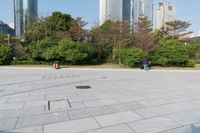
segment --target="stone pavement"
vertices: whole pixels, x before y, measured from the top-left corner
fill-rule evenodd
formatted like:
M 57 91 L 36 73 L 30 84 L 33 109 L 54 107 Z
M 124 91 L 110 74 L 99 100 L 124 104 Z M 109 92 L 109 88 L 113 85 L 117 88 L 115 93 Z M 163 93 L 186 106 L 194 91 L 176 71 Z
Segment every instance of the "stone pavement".
M 0 67 L 0 133 L 198 133 L 198 129 L 200 125 L 200 71 L 178 71 L 174 70 L 169 71 L 153 70 L 146 72 L 141 70 L 123 69 L 78 69 L 68 68 L 57 70 L 49 68 L 22 68 Z M 89 86 L 92 88 L 77 89 L 76 86 Z

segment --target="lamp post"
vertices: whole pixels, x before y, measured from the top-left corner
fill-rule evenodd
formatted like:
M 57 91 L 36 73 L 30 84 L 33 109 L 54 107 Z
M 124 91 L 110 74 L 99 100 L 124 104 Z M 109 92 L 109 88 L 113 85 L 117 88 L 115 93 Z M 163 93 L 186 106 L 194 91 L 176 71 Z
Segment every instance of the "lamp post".
M 8 40 L 8 45 L 10 45 L 10 34 L 7 34 Z

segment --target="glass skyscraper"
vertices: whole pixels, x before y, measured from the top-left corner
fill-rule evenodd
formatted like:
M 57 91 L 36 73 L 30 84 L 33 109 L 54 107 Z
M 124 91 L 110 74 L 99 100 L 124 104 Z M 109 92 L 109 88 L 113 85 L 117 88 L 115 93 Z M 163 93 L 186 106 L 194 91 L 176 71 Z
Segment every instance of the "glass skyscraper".
M 106 20 L 119 21 L 121 20 L 121 1 L 119 0 L 100 0 L 100 25 L 102 25 Z
M 134 25 L 138 20 L 138 19 L 140 16 L 147 17 L 148 20 L 152 22 L 153 22 L 153 4 L 152 0 L 122 0 L 122 20 L 125 21 L 129 21 L 132 26 L 134 32 Z
M 21 36 L 26 32 L 26 28 L 28 23 L 36 21 L 38 16 L 38 1 L 36 0 L 14 0 L 14 19 L 15 31 L 15 35 L 17 36 Z

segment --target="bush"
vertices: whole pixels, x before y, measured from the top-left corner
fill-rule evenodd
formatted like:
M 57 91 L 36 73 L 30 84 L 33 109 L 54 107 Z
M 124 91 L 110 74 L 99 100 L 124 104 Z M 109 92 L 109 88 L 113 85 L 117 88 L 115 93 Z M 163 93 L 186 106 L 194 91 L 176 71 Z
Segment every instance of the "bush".
M 164 66 L 186 66 L 187 63 L 189 58 L 188 53 L 186 46 L 182 43 L 178 41 L 174 40 L 167 40 L 169 41 L 165 41 L 161 42 L 160 46 L 157 48 L 152 58 L 153 62 L 153 64 Z
M 125 48 L 120 50 L 116 49 L 114 50 L 116 58 L 115 56 L 115 60 L 121 58 L 122 63 L 130 67 L 136 67 L 141 65 L 141 63 L 145 56 L 145 54 L 141 49 L 137 48 Z
M 0 44 L 0 65 L 7 64 L 9 64 L 11 62 L 12 58 L 12 48 L 9 46 L 5 44 Z
M 189 59 L 186 65 L 188 67 L 194 67 L 196 65 L 196 61 L 191 59 Z
M 64 39 L 59 42 L 59 46 L 58 47 L 59 53 L 61 58 L 59 59 L 63 60 L 61 61 L 67 64 L 84 64 L 89 63 L 92 58 L 93 58 L 94 54 L 94 48 L 89 44 L 84 44 L 76 42 L 74 42 L 70 40 Z

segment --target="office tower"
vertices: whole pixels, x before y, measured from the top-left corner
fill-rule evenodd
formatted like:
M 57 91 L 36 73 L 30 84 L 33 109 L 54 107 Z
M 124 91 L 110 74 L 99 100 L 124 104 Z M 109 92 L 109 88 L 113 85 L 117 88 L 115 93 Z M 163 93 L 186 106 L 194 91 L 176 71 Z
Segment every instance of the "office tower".
M 174 21 L 176 17 L 176 10 L 174 5 L 168 2 L 162 2 L 164 3 L 159 3 L 159 5 L 156 12 L 156 17 L 157 15 L 156 20 L 156 29 L 159 29 L 163 27 L 165 28 L 166 24 L 166 22 Z
M 36 0 L 14 0 L 14 20 L 15 32 L 16 36 L 21 36 L 26 32 L 26 28 L 29 22 L 30 23 L 36 21 L 37 21 L 38 11 L 38 1 Z
M 134 25 L 138 20 L 139 17 L 147 17 L 147 19 L 153 23 L 153 4 L 152 0 L 122 0 L 122 20 L 124 21 L 128 21 L 132 25 L 132 29 L 134 32 Z
M 119 0 L 100 0 L 100 25 L 102 25 L 106 20 L 119 21 L 121 20 L 121 1 Z
M 14 29 L 13 29 L 6 24 L 2 21 L 0 19 L 0 34 L 9 35 L 7 34 L 12 35 L 14 35 Z

